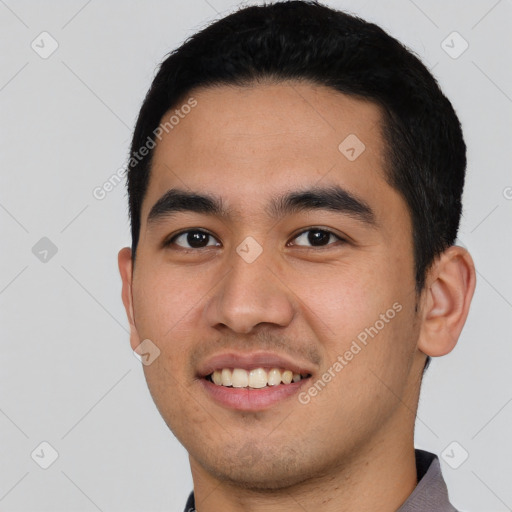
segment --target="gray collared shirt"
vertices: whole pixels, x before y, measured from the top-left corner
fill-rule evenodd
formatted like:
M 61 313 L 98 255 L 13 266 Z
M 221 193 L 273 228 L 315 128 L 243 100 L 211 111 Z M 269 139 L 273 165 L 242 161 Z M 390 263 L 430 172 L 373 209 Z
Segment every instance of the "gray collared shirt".
M 440 463 L 438 458 L 435 454 L 415 448 L 416 465 L 418 482 L 417 486 L 406 501 L 396 512 L 459 512 L 449 503 L 448 491 L 441 472 Z M 192 492 L 188 499 L 184 512 L 195 512 L 195 505 L 194 496 Z

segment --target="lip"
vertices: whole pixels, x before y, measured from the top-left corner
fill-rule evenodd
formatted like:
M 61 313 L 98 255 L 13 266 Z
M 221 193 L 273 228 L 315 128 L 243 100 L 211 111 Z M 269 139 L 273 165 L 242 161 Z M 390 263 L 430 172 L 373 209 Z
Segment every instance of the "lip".
M 228 352 L 212 356 L 199 366 L 198 374 L 202 388 L 213 401 L 224 407 L 241 411 L 261 411 L 269 408 L 299 393 L 302 387 L 309 384 L 314 371 L 306 362 L 296 361 L 284 355 L 266 352 L 239 353 Z M 248 371 L 258 368 L 278 368 L 293 371 L 291 372 L 311 376 L 289 384 L 281 384 L 257 389 L 228 387 L 215 384 L 204 378 L 216 370 L 220 370 L 224 368 L 240 368 Z
M 294 383 L 277 385 L 258 389 L 224 387 L 226 386 L 217 385 L 205 379 L 200 379 L 200 383 L 207 395 L 218 404 L 224 407 L 240 411 L 254 412 L 266 410 L 279 403 L 299 393 L 302 387 L 310 384 L 311 378 L 306 378 Z
M 209 358 L 198 367 L 198 376 L 201 378 L 208 376 L 216 370 L 220 370 L 224 368 L 237 368 L 244 369 L 248 371 L 258 368 L 278 368 L 286 370 L 290 370 L 294 373 L 298 373 L 302 375 L 313 375 L 313 370 L 310 365 L 302 361 L 296 361 L 287 356 L 273 353 L 260 351 L 260 352 L 243 353 L 227 352 L 215 355 Z

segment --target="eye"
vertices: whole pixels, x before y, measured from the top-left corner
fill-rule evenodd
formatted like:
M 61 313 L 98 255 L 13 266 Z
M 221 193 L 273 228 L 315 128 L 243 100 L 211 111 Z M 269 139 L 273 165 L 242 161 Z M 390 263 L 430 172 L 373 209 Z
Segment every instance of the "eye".
M 184 231 L 175 235 L 163 244 L 167 247 L 175 244 L 187 250 L 204 248 L 210 246 L 220 246 L 220 243 L 207 243 L 211 239 L 212 241 L 216 240 L 212 235 L 205 231 L 197 229 Z
M 345 242 L 345 240 L 339 236 L 328 230 L 323 229 L 319 228 L 312 228 L 302 232 L 293 239 L 296 240 L 301 240 L 308 243 L 313 247 L 323 247 L 329 245 L 334 245 L 329 243 L 332 237 L 342 242 Z M 291 245 L 303 245 L 295 243 Z
M 165 247 L 176 245 L 186 250 L 202 249 L 207 247 L 218 246 L 222 245 L 209 233 L 199 229 L 192 229 L 177 234 L 171 237 L 168 241 L 164 242 Z M 310 228 L 295 236 L 293 240 L 299 241 L 303 242 L 290 244 L 299 246 L 312 247 L 323 247 L 333 245 L 331 241 L 333 238 L 341 242 L 346 242 L 343 238 L 328 230 L 319 228 Z

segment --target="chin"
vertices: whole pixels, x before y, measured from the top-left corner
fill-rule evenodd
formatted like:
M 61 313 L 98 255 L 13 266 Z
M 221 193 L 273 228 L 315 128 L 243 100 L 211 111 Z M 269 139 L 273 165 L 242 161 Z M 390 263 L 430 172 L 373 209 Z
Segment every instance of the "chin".
M 302 483 L 313 475 L 318 475 L 318 468 L 309 467 L 305 461 L 297 459 L 297 453 L 285 455 L 278 450 L 270 450 L 263 455 L 257 447 L 250 447 L 244 446 L 235 454 L 225 455 L 217 459 L 209 460 L 196 459 L 205 470 L 217 479 L 231 485 L 245 489 L 261 492 L 267 491 L 271 492 L 276 490 L 289 488 Z M 214 455 L 210 453 L 209 459 Z

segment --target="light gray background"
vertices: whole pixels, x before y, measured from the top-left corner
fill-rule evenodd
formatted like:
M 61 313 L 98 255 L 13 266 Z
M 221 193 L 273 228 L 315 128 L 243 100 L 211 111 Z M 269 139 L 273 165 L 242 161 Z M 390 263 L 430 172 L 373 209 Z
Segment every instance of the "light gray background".
M 47 2 L 0 0 L 1 63 L 0 68 L 1 147 L 0 156 L 0 217 L 2 238 L 0 280 L 1 343 L 0 400 L 0 509 L 6 511 L 181 511 L 192 485 L 186 453 L 164 424 L 149 395 L 140 363 L 131 352 L 117 266 L 117 251 L 130 243 L 124 182 L 100 201 L 91 194 L 125 163 L 136 115 L 160 61 L 187 36 L 237 6 L 230 0 L 146 1 L 59 1 Z M 467 451 L 470 457 L 456 470 L 440 457 L 453 504 L 464 511 L 512 511 L 511 377 L 512 249 L 510 231 L 512 204 L 511 142 L 512 98 L 511 46 L 512 8 L 511 0 L 357 1 L 339 0 L 326 3 L 376 22 L 419 54 L 438 79 L 459 114 L 465 132 L 469 162 L 460 239 L 472 252 L 478 271 L 477 290 L 466 327 L 454 352 L 433 361 L 424 382 L 416 430 L 416 446 L 441 454 L 450 443 L 451 465 Z M 45 440 L 60 454 L 47 470 L 40 468 L 30 454 Z M 30 47 L 43 30 L 49 32 L 60 47 L 45 60 Z M 469 43 L 469 48 L 455 60 L 440 45 L 455 30 Z M 31 248 L 43 237 L 48 237 L 59 251 L 45 263 L 34 255 Z M 460 51 L 463 41 L 451 38 L 445 43 Z

